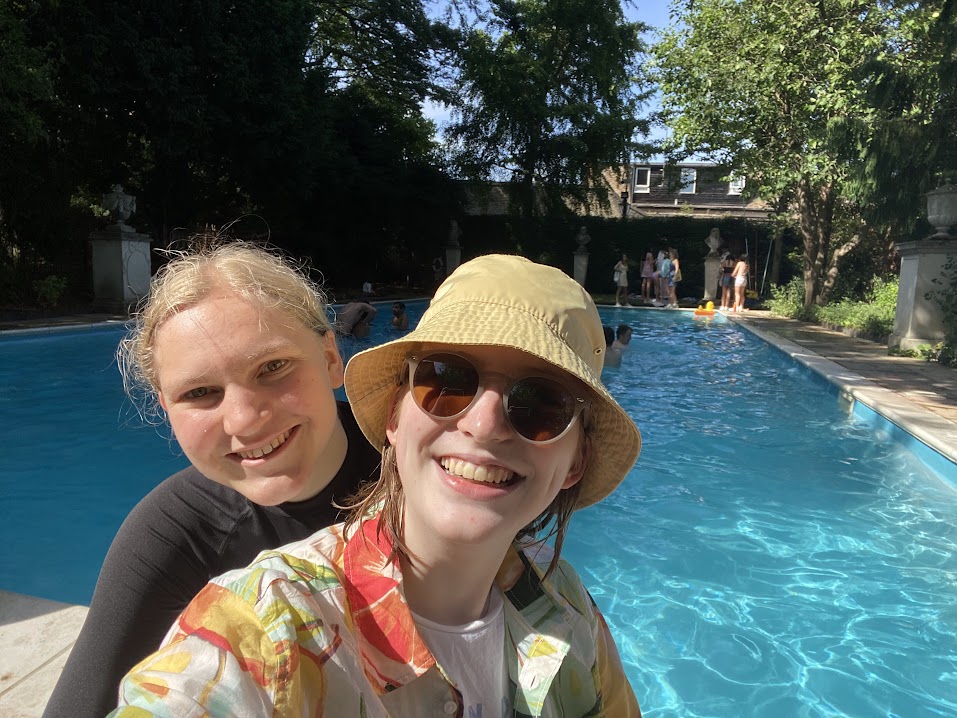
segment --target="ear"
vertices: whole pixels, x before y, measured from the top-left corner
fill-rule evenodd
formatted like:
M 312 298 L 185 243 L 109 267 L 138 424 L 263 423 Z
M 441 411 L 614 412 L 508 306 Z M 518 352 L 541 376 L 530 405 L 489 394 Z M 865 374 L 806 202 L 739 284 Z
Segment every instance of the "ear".
M 586 435 L 582 437 L 581 446 L 581 450 L 575 463 L 570 467 L 568 475 L 562 485 L 561 489 L 567 489 L 572 487 L 578 483 L 582 478 L 588 466 L 592 447 L 591 437 Z
M 344 382 L 344 367 L 342 359 L 337 347 L 335 336 L 335 332 L 328 329 L 322 337 L 324 341 L 325 345 L 323 349 L 323 354 L 326 361 L 330 384 L 334 390 L 343 386 Z
M 399 414 L 399 403 L 405 394 L 404 388 L 400 387 L 394 391 L 390 400 L 388 408 L 386 428 L 386 438 L 393 447 L 396 443 L 397 430 Z
M 159 403 L 164 412 L 169 413 L 166 399 L 165 394 L 161 391 L 157 391 L 157 395 Z

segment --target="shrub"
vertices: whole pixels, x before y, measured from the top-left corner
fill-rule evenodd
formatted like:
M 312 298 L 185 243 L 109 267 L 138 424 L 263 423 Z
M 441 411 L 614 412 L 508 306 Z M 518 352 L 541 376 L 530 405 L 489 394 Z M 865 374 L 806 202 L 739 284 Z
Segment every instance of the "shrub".
M 898 279 L 884 280 L 876 276 L 872 281 L 872 286 L 864 302 L 843 300 L 818 309 L 819 321 L 830 326 L 853 329 L 863 335 L 874 338 L 886 337 L 893 329 L 898 289 Z
M 933 299 L 940 307 L 943 314 L 943 325 L 945 336 L 945 341 L 936 347 L 936 358 L 940 363 L 948 366 L 957 367 L 957 258 L 950 256 L 944 266 L 942 276 L 931 281 L 939 288 L 930 291 L 925 295 L 925 299 Z
M 65 291 L 67 284 L 66 278 L 56 275 L 51 275 L 41 280 L 35 280 L 33 283 L 33 288 L 37 296 L 38 302 L 42 307 L 49 308 L 55 307 L 59 302 Z
M 816 321 L 817 307 L 813 305 L 805 309 L 804 302 L 805 294 L 802 276 L 795 276 L 786 284 L 782 286 L 771 286 L 772 297 L 767 302 L 769 309 L 773 315 L 806 321 Z

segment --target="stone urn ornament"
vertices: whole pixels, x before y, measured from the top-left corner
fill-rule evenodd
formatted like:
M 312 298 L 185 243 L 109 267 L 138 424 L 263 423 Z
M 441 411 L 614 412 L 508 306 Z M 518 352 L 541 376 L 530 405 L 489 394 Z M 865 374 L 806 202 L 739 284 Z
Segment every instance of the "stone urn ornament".
M 102 196 L 103 208 L 110 212 L 111 218 L 115 219 L 115 224 L 122 228 L 130 228 L 126 223 L 132 214 L 136 212 L 136 197 L 125 193 L 124 188 L 119 184 L 114 184 L 111 189 L 111 192 Z
M 932 237 L 937 239 L 954 238 L 949 229 L 957 224 L 957 185 L 945 180 L 944 184 L 927 193 L 928 222 L 935 228 L 936 232 Z

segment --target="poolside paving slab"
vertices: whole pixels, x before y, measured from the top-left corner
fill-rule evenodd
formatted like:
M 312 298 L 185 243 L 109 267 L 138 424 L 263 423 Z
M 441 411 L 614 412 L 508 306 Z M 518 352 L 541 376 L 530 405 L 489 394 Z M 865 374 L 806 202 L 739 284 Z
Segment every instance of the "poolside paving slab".
M 0 590 L 0 686 L 0 714 L 5 718 L 34 718 L 40 716 L 85 619 L 87 608 Z

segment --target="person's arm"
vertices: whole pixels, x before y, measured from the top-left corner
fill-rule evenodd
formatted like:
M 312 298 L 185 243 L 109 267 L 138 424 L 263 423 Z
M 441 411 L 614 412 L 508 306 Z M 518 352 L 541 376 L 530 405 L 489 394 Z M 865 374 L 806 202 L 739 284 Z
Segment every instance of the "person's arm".
M 182 525 L 169 515 L 171 506 L 166 495 L 170 478 L 133 509 L 119 530 L 104 561 L 86 620 L 43 715 L 47 718 L 90 718 L 103 716 L 115 707 L 118 686 L 124 674 L 134 665 L 157 648 L 178 615 L 208 579 L 207 570 L 197 552 L 199 548 L 183 538 Z
M 274 616 L 274 628 L 284 639 L 279 646 L 263 625 L 255 604 L 250 603 L 224 585 L 209 583 L 186 608 L 162 648 L 140 662 L 124 677 L 111 707 L 116 709 L 109 716 L 203 716 L 228 718 L 238 714 L 268 716 L 285 714 L 278 702 L 292 692 L 286 683 L 298 676 L 299 670 L 289 670 L 295 663 L 295 641 L 289 641 L 286 626 Z M 250 570 L 242 569 L 220 578 L 228 580 L 229 575 L 242 575 L 245 581 L 255 584 Z M 270 585 L 265 581 L 267 595 Z

